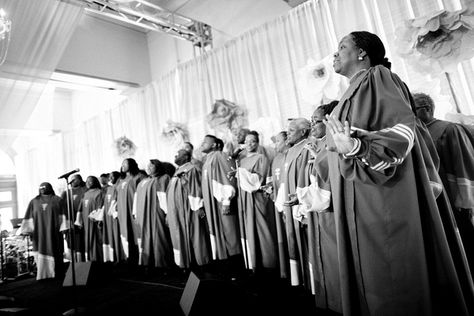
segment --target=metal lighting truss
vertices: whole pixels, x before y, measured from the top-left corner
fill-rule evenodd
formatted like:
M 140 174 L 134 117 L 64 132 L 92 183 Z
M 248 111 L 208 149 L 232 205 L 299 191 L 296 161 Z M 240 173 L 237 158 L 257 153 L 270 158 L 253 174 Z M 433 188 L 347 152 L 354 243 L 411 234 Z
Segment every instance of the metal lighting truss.
M 208 46 L 212 46 L 212 38 L 211 27 L 206 24 L 172 12 L 152 3 L 142 0 L 129 1 L 119 0 L 81 0 L 86 2 L 86 11 L 90 12 L 137 26 L 149 30 L 163 32 L 178 38 L 190 41 L 196 46 L 204 48 Z

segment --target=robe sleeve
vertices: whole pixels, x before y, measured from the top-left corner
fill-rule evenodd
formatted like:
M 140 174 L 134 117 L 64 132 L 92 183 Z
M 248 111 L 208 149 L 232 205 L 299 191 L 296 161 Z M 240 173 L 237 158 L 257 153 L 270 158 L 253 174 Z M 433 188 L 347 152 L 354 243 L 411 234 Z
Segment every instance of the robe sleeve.
M 83 225 L 83 215 L 82 217 L 83 212 L 83 208 L 84 200 L 82 200 L 79 205 L 79 206 L 78 210 L 76 214 L 76 218 L 74 224 L 74 225 L 82 227 Z
M 402 164 L 414 145 L 416 120 L 411 108 L 409 91 L 400 79 L 383 66 L 377 66 L 370 69 L 368 74 L 352 97 L 344 102 L 353 109 L 351 115 L 348 119 L 351 126 L 351 136 L 356 140 L 353 149 L 347 155 L 340 155 L 339 164 L 341 173 L 344 178 L 349 180 L 380 184 L 390 179 L 395 173 L 397 166 Z M 328 140 L 333 143 L 332 136 L 328 133 Z
M 227 177 L 228 172 L 231 171 L 231 162 L 226 157 L 225 153 L 217 153 L 214 168 L 212 175 L 212 189 L 214 198 L 225 206 L 230 206 L 230 200 L 234 197 L 236 192 L 235 187 L 235 183 Z
M 35 228 L 34 225 L 34 220 L 33 216 L 34 210 L 34 204 L 33 200 L 31 200 L 28 206 L 23 220 L 20 228 L 21 234 L 32 234 Z
M 310 185 L 302 190 L 297 191 L 299 202 L 305 205 L 308 211 L 320 212 L 324 212 L 328 211 L 331 203 L 331 195 L 329 179 L 329 169 L 327 159 L 327 152 L 324 147 L 318 154 L 317 158 L 313 162 L 314 165 L 310 172 Z
M 457 124 L 450 124 L 446 131 L 440 140 L 442 143 L 442 152 L 439 154 L 444 157 L 443 161 L 445 161 L 444 166 L 446 175 L 448 182 L 449 189 L 454 198 L 454 203 L 456 208 L 474 209 L 474 146 L 466 130 L 461 126 Z
M 268 159 L 262 154 L 261 154 L 256 163 L 252 171 L 246 169 L 241 167 L 238 168 L 238 177 L 240 188 L 246 192 L 251 193 L 257 191 L 261 186 L 263 181 L 266 181 L 266 177 L 269 172 L 269 166 L 267 162 Z
M 65 200 L 61 199 L 59 199 L 60 212 L 59 213 L 59 221 L 60 225 L 59 230 L 61 232 L 68 230 L 70 227 L 70 222 L 67 216 L 66 217 L 67 211 L 67 205 Z
M 197 211 L 204 207 L 202 195 L 201 181 L 201 177 L 200 173 L 196 167 L 193 167 L 187 174 L 188 196 L 189 205 L 192 211 Z

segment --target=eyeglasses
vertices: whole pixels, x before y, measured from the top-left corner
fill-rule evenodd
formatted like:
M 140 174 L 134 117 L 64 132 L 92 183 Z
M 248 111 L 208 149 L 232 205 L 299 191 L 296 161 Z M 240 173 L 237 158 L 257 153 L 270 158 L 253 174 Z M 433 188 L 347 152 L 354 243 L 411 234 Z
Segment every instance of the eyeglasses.
M 46 189 L 46 187 L 44 186 L 40 186 L 39 189 Z
M 313 125 L 317 125 L 315 124 L 321 123 L 325 120 L 321 119 L 315 119 L 317 120 L 311 119 L 311 122 L 309 122 Z

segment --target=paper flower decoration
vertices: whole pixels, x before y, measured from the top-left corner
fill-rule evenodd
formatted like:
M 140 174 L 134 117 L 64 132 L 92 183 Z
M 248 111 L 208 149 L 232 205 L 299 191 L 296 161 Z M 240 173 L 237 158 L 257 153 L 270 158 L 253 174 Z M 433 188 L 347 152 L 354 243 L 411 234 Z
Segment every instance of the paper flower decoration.
M 126 158 L 133 157 L 135 154 L 136 150 L 136 146 L 133 141 L 132 141 L 125 136 L 122 136 L 115 140 L 115 146 L 117 153 L 117 155 L 121 157 L 122 158 Z
M 343 77 L 335 73 L 332 66 L 333 58 L 332 54 L 327 56 L 319 62 L 316 62 L 312 59 L 308 59 L 307 64 L 297 71 L 297 86 L 303 100 L 313 105 L 332 100 L 338 99 L 342 93 L 347 88 L 347 84 Z
M 189 140 L 189 133 L 187 128 L 185 124 L 180 123 L 169 120 L 168 120 L 165 127 L 164 127 L 162 132 L 162 136 L 166 141 L 171 142 L 177 144 L 181 144 Z
M 232 102 L 224 99 L 220 99 L 215 102 L 212 109 L 211 113 L 207 115 L 207 122 L 209 126 L 218 132 L 227 132 L 231 130 L 246 126 L 247 124 L 247 111 L 243 107 L 239 106 Z
M 436 74 L 449 71 L 455 67 L 462 61 L 474 57 L 474 6 L 472 5 L 464 9 L 452 12 L 445 10 L 438 11 L 426 16 L 416 18 L 405 21 L 403 25 L 397 28 L 397 52 L 408 61 L 408 63 L 421 73 Z

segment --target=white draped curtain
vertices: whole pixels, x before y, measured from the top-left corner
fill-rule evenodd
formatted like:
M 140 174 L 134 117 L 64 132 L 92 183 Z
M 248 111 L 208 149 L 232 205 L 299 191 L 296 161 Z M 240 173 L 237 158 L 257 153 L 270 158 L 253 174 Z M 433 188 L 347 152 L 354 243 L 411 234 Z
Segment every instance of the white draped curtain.
M 76 3 L 54 0 L 33 1 L 29 0 L 0 0 L 0 8 L 3 8 L 12 23 L 11 39 L 6 60 L 0 68 L 0 149 L 15 158 L 17 181 L 20 205 L 20 216 L 25 210 L 27 201 L 37 194 L 39 184 L 43 181 L 50 181 L 52 175 L 63 168 L 63 153 L 58 135 L 46 138 L 32 134 L 33 138 L 22 136 L 21 129 L 27 124 L 29 119 L 40 99 L 52 74 L 56 68 L 65 49 L 83 13 L 83 5 Z M 40 122 L 36 133 L 40 134 L 42 130 L 52 130 L 51 122 Z M 14 152 L 13 145 L 16 140 L 22 152 Z M 35 146 L 27 146 L 31 141 Z
M 313 0 L 293 9 L 289 13 L 244 34 L 228 42 L 224 46 L 204 54 L 189 62 L 182 64 L 158 81 L 153 82 L 112 109 L 83 124 L 78 128 L 63 135 L 64 156 L 50 159 L 63 159 L 66 169 L 80 167 L 83 175 L 94 175 L 119 169 L 122 158 L 117 156 L 113 144 L 118 137 L 125 136 L 134 141 L 138 149 L 134 157 L 143 169 L 148 159 L 155 158 L 172 161 L 178 145 L 165 140 L 160 136 L 168 120 L 184 124 L 189 130 L 192 144 L 198 147 L 204 135 L 213 132 L 205 121 L 216 99 L 226 99 L 247 109 L 250 127 L 262 133 L 264 143 L 268 144 L 270 136 L 285 128 L 287 119 L 294 117 L 309 117 L 321 100 L 308 101 L 303 98 L 296 85 L 298 70 L 305 66 L 309 57 L 317 61 L 334 52 L 340 39 L 353 30 L 367 30 L 378 34 L 385 44 L 395 72 L 414 90 L 427 85 L 426 78 L 412 71 L 403 59 L 396 55 L 395 31 L 404 20 L 442 9 L 456 10 L 466 5 L 468 1 L 448 0 L 403 1 L 381 0 Z M 473 95 L 474 89 L 473 60 L 462 62 L 457 72 L 452 74 L 454 86 L 464 113 L 472 115 L 474 110 Z M 449 94 L 445 83 L 441 82 L 441 93 Z
M 12 154 L 11 145 L 18 135 L 18 131 L 24 127 L 39 100 L 69 41 L 83 12 L 82 6 L 55 0 L 34 1 L 26 0 L 0 0 L 0 8 L 3 8 L 12 24 L 11 39 L 6 60 L 0 69 L 0 149 Z M 52 126 L 45 126 L 46 130 Z

